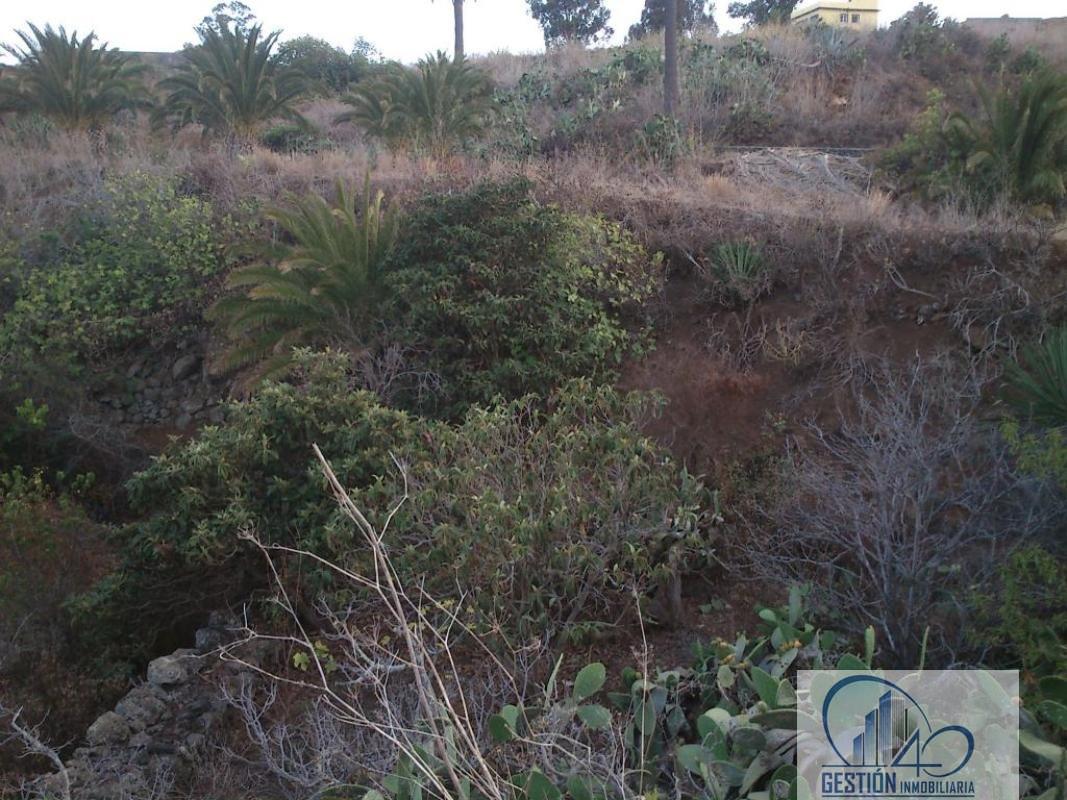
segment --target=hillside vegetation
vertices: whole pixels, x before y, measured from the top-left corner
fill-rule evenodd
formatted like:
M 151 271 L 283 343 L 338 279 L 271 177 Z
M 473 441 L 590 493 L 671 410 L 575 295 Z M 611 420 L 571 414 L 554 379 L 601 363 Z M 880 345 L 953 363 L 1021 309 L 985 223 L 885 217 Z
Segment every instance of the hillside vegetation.
M 215 8 L 174 63 L 147 63 L 60 27 L 27 25 L 0 77 L 0 797 L 457 800 L 778 800 L 811 796 L 795 769 L 791 716 L 797 668 L 997 668 L 1021 670 L 1023 795 L 1061 799 L 1067 776 L 1067 43 L 990 41 L 923 5 L 871 34 L 756 18 L 738 35 L 717 35 L 705 3 L 682 4 L 676 55 L 664 43 L 668 4 L 650 0 L 623 47 L 595 47 L 608 20 L 601 2 L 530 5 L 551 46 L 542 55 L 429 53 L 414 66 L 384 61 L 364 39 L 349 53 L 308 37 L 288 40 L 238 2 Z

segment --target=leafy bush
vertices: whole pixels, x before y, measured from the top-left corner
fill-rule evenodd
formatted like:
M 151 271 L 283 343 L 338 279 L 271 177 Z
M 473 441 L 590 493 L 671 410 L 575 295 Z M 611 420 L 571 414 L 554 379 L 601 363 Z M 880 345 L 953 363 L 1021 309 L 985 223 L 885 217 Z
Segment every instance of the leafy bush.
M 662 115 L 656 115 L 653 119 L 646 123 L 637 135 L 637 143 L 644 156 L 650 161 L 666 168 L 670 168 L 687 147 L 681 124 L 676 119 Z
M 25 267 L 12 308 L 0 323 L 0 351 L 10 355 L 3 372 L 30 365 L 44 357 L 61 359 L 69 356 L 82 362 L 125 346 L 161 327 L 185 323 L 205 299 L 211 281 L 226 265 L 220 237 L 230 221 L 218 221 L 209 202 L 179 194 L 174 182 L 139 173 L 109 180 L 98 206 L 86 210 L 76 226 L 74 243 L 61 249 L 56 262 Z
M 1067 563 L 1038 546 L 1028 546 L 1013 553 L 999 569 L 993 581 L 975 589 L 976 614 L 970 634 L 974 645 L 993 648 L 995 655 L 988 660 L 1012 668 L 1022 667 L 1024 688 L 1032 690 L 1043 676 L 1067 674 Z
M 902 182 L 904 190 L 932 200 L 952 198 L 969 191 L 965 181 L 965 165 L 969 153 L 968 145 L 948 123 L 950 116 L 945 107 L 945 95 L 935 88 L 928 93 L 926 108 L 918 114 L 901 142 L 887 149 L 880 158 L 880 166 Z
M 1010 364 L 1007 371 L 1008 382 L 1010 391 L 1009 398 L 1021 411 L 1038 424 L 1054 428 L 1067 425 L 1067 327 L 1050 331 L 1043 342 L 1024 349 L 1020 361 Z
M 436 156 L 444 156 L 453 146 L 481 136 L 488 122 L 492 87 L 486 73 L 464 60 L 456 61 L 441 51 L 434 56 L 424 57 L 413 70 L 396 63 L 386 67 L 378 78 L 365 82 L 343 100 L 352 108 L 336 117 L 336 122 L 353 122 L 369 135 L 382 140 L 392 148 L 407 147 L 427 151 Z
M 440 376 L 443 386 L 436 409 L 446 415 L 460 415 L 470 404 L 489 401 L 499 394 L 511 398 L 553 387 L 569 376 L 602 376 L 637 344 L 624 323 L 657 288 L 663 276 L 659 257 L 649 258 L 633 238 L 617 226 L 596 218 L 571 215 L 531 199 L 529 183 L 518 180 L 502 184 L 486 183 L 466 193 L 427 197 L 412 215 L 395 252 L 388 281 L 390 304 L 383 317 L 396 322 L 398 336 L 415 351 L 425 351 L 426 367 Z
M 185 49 L 186 60 L 177 73 L 159 82 L 159 88 L 168 94 L 154 116 L 157 123 L 168 121 L 176 128 L 191 124 L 203 125 L 205 132 L 229 138 L 241 146 L 250 147 L 265 124 L 279 118 L 302 124 L 303 118 L 294 108 L 294 102 L 307 90 L 306 80 L 296 68 L 283 66 L 274 50 L 280 33 L 263 34 L 261 26 L 255 25 L 247 29 L 237 25 L 232 31 L 228 23 L 213 27 L 199 26 L 200 45 Z
M 542 692 L 503 706 L 486 724 L 495 746 L 486 756 L 500 772 L 500 791 L 491 795 L 507 798 L 594 798 L 635 796 L 654 797 L 661 793 L 682 798 L 752 798 L 808 796 L 807 787 L 799 787 L 794 759 L 796 738 L 796 693 L 789 675 L 798 668 L 831 668 L 836 635 L 819 631 L 802 619 L 798 591 L 794 588 L 789 609 L 762 609 L 766 631 L 751 640 L 742 633 L 734 643 L 719 640 L 703 648 L 696 667 L 642 672 L 625 666 L 617 690 L 609 691 L 607 669 L 599 661 L 584 666 L 566 689 L 557 665 Z M 382 781 L 389 798 L 406 798 L 405 779 L 442 787 L 469 774 L 478 761 L 464 746 L 446 750 L 441 758 L 416 759 L 402 752 L 396 773 Z M 847 653 L 836 662 L 839 669 L 868 669 L 875 640 L 866 637 L 866 659 Z
M 309 36 L 302 36 L 282 43 L 278 48 L 277 60 L 280 67 L 297 69 L 309 82 L 312 89 L 324 93 L 340 93 L 348 90 L 351 84 L 357 83 L 366 76 L 370 68 L 367 58 L 359 53 L 348 54 L 324 40 Z
M 19 64 L 0 80 L 0 111 L 40 115 L 67 129 L 99 129 L 121 111 L 141 107 L 147 103 L 147 94 L 141 79 L 143 67 L 133 64 L 116 50 L 96 45 L 96 36 L 91 33 L 79 40 L 75 32 L 68 38 L 63 26 L 56 31 L 50 25 L 42 29 L 30 24 L 30 33 L 18 32 L 24 47 L 3 47 Z
M 307 125 L 284 123 L 270 127 L 262 133 L 259 140 L 261 144 L 273 152 L 291 155 L 298 153 L 307 154 L 316 152 L 330 143 L 313 128 Z
M 218 301 L 211 315 L 224 321 L 233 344 L 223 362 L 232 367 L 256 364 L 258 377 L 279 373 L 289 366 L 293 346 L 312 344 L 345 348 L 351 352 L 367 345 L 383 294 L 382 270 L 398 233 L 398 215 L 392 210 L 384 210 L 382 192 L 372 197 L 369 177 L 358 209 L 357 194 L 338 182 L 333 204 L 314 194 L 292 203 L 290 207 L 274 209 L 268 216 L 295 242 L 278 264 L 261 264 L 243 268 L 230 276 L 230 286 L 244 293 Z
M 62 740 L 81 735 L 106 701 L 124 685 L 124 677 L 110 665 L 97 663 L 98 648 L 85 647 L 64 605 L 78 593 L 86 590 L 108 569 L 111 555 L 106 542 L 107 529 L 89 519 L 73 493 L 56 494 L 41 473 L 27 474 L 17 469 L 0 474 L 0 705 L 4 704 L 4 693 L 10 691 L 31 718 L 46 719 L 45 734 Z M 0 772 L 6 766 L 0 752 Z M 80 481 L 75 488 L 85 488 L 87 481 Z
M 977 120 L 958 112 L 949 115 L 944 108 L 944 95 L 932 91 L 927 109 L 918 116 L 911 132 L 883 157 L 883 165 L 905 179 L 905 186 L 935 200 L 961 193 L 981 206 L 1000 196 L 1026 202 L 1054 202 L 1064 197 L 1067 171 L 1067 77 L 1046 70 L 1027 76 L 1018 88 L 1003 88 L 996 93 L 982 92 L 983 114 Z
M 672 464 L 663 451 L 639 432 L 638 419 L 649 411 L 648 400 L 574 383 L 544 401 L 530 398 L 471 414 L 460 426 L 416 419 L 380 405 L 372 394 L 350 390 L 342 358 L 302 356 L 303 373 L 291 384 L 266 384 L 250 402 L 232 405 L 226 425 L 203 429 L 198 439 L 173 447 L 128 483 L 131 502 L 147 516 L 125 532 L 125 567 L 82 604 L 86 625 L 123 627 L 124 612 L 139 616 L 138 630 L 164 627 L 210 603 L 248 599 L 271 582 L 260 558 L 238 534 L 249 529 L 264 543 L 302 548 L 358 569 L 366 567 L 367 551 L 353 546 L 355 533 L 327 491 L 312 445 L 317 444 L 352 497 L 383 528 L 400 580 L 446 597 L 460 587 L 494 586 L 475 600 L 473 626 L 532 635 L 567 634 L 616 618 L 619 603 L 682 569 L 688 559 L 705 555 L 710 542 L 701 511 L 704 494 L 698 482 Z M 308 613 L 321 593 L 338 599 L 331 573 L 304 561 L 283 578 Z M 388 526 L 383 525 L 401 485 L 393 459 L 408 473 L 408 497 Z
M 989 186 L 989 191 L 1007 194 L 1024 201 L 1039 202 L 1060 200 L 1066 195 L 1065 180 L 1067 173 L 1067 75 L 1044 70 L 1027 77 L 1017 89 L 1002 88 L 995 96 L 985 91 L 982 96 L 984 118 L 978 121 L 961 114 L 954 114 L 949 122 L 952 132 L 963 142 L 968 154 L 966 164 L 967 172 L 977 189 Z

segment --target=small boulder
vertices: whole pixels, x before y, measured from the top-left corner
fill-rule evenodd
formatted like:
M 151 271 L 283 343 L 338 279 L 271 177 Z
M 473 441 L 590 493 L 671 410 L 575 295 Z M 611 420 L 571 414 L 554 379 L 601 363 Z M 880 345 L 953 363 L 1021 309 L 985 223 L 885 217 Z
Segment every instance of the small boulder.
M 93 746 L 120 744 L 128 740 L 131 732 L 128 724 L 121 716 L 113 711 L 108 711 L 99 717 L 89 728 L 86 735 L 87 742 Z
M 171 655 L 157 658 L 148 664 L 147 679 L 150 684 L 161 687 L 173 686 L 184 682 L 189 676 L 189 670 L 183 657 Z
M 195 354 L 188 354 L 180 357 L 174 362 L 172 369 L 172 378 L 176 381 L 184 380 L 192 376 L 196 371 L 200 364 L 200 357 Z

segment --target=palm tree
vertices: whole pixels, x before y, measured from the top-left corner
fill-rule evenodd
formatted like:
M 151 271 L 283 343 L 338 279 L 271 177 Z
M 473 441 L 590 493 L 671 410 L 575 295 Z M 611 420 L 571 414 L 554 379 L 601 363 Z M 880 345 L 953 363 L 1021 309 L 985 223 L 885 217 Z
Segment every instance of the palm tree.
M 399 218 L 393 210 L 383 208 L 383 193 L 372 196 L 368 176 L 361 208 L 357 208 L 357 195 L 338 181 L 334 204 L 313 193 L 288 207 L 275 209 L 269 215 L 295 242 L 280 263 L 256 265 L 234 272 L 229 285 L 243 292 L 218 301 L 208 316 L 223 321 L 234 344 L 223 360 L 228 369 L 256 364 L 255 376 L 260 379 L 284 372 L 290 365 L 293 347 L 324 344 L 356 352 L 367 345 L 374 313 L 381 296 L 383 266 L 395 242 Z
M 50 119 L 62 128 L 73 130 L 97 130 L 121 111 L 141 107 L 147 103 L 147 93 L 140 79 L 144 68 L 133 63 L 105 44 L 97 47 L 95 34 L 91 33 L 81 39 L 74 33 L 68 37 L 63 26 L 56 31 L 49 24 L 42 29 L 30 24 L 30 33 L 17 31 L 23 47 L 4 45 L 3 49 L 19 62 L 9 75 L 0 80 L 0 112 L 37 113 Z
M 306 91 L 307 83 L 298 69 L 280 65 L 273 51 L 279 36 L 279 31 L 264 35 L 259 24 L 245 30 L 224 24 L 217 28 L 199 27 L 200 44 L 185 51 L 186 62 L 175 76 L 160 81 L 159 87 L 169 93 L 156 115 L 157 122 L 169 120 L 175 128 L 194 123 L 203 124 L 205 132 L 228 137 L 244 147 L 250 147 L 261 127 L 272 119 L 282 118 L 303 124 L 303 117 L 293 108 L 295 101 Z
M 454 61 L 441 51 L 434 56 L 426 56 L 413 70 L 394 63 L 378 80 L 359 85 L 344 101 L 352 108 L 337 117 L 336 122 L 354 122 L 370 135 L 383 139 L 392 147 L 407 145 L 441 156 L 455 143 L 480 135 L 484 130 L 491 105 L 491 83 L 484 73 L 464 60 Z
M 464 38 L 464 0 L 452 0 L 454 13 L 454 59 L 458 61 L 465 59 Z
M 949 120 L 946 133 L 970 151 L 966 166 L 969 172 L 986 178 L 994 190 L 1006 190 L 1020 199 L 1037 202 L 1065 197 L 1065 175 L 1067 171 L 1067 76 L 1050 71 L 1045 71 L 1029 77 L 1016 91 L 1003 90 L 994 96 L 983 92 L 984 119 L 975 121 L 960 113 L 954 114 Z
M 667 0 L 666 5 L 664 37 L 665 58 L 664 81 L 664 114 L 668 117 L 674 118 L 679 93 L 678 76 L 678 0 Z

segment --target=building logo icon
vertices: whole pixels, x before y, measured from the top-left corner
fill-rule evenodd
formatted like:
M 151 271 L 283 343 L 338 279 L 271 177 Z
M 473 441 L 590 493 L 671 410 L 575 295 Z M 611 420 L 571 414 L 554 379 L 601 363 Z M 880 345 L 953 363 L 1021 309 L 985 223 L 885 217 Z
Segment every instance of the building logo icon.
M 1012 700 L 1017 692 L 1017 674 L 970 671 L 940 671 L 888 673 L 857 671 L 817 671 L 801 673 L 798 713 L 798 768 L 815 797 L 945 800 L 1009 800 L 1017 796 L 1017 751 L 1018 709 Z M 1000 683 L 993 676 L 1003 675 Z

